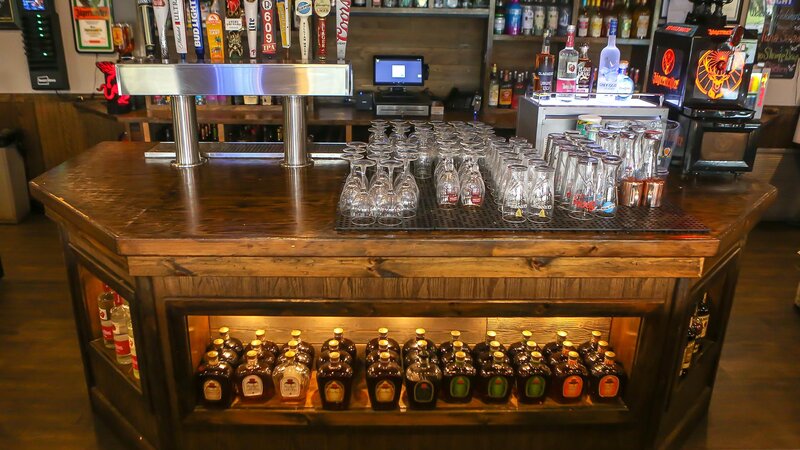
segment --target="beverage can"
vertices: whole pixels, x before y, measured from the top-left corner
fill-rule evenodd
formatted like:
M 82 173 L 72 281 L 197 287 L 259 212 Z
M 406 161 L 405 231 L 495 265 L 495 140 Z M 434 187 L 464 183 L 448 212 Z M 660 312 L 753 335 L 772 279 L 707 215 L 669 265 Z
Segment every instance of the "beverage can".
M 534 26 L 533 30 L 534 35 L 540 36 L 543 35 L 545 28 L 545 21 L 546 11 L 544 6 L 540 5 L 533 6 L 533 16 Z
M 579 115 L 577 121 L 576 130 L 580 132 L 585 136 L 587 135 L 587 126 L 591 124 L 600 124 L 602 121 L 602 117 L 598 115 L 585 114 L 583 115 Z
M 527 35 L 533 34 L 534 24 L 534 8 L 530 5 L 523 5 L 522 30 L 522 34 Z

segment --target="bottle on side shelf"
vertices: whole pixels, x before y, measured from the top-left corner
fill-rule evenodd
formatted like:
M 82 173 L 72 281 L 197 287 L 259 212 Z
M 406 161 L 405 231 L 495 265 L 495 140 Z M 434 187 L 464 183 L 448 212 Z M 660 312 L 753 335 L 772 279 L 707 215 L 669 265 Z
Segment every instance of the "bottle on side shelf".
M 452 350 L 444 353 L 440 359 L 440 364 L 444 365 L 454 361 L 455 359 L 455 354 L 460 351 L 464 352 L 466 361 L 470 364 L 473 364 L 473 358 L 468 346 L 461 341 L 457 341 L 453 343 Z
M 98 297 L 97 302 L 98 308 L 103 341 L 104 346 L 111 349 L 115 348 L 114 341 L 114 326 L 111 320 L 111 310 L 114 306 L 115 294 L 109 285 L 103 284 L 103 292 Z
M 343 351 L 348 353 L 351 357 L 352 362 L 357 360 L 357 351 L 355 343 L 351 340 L 345 337 L 343 328 L 338 327 L 333 330 L 334 335 L 333 340 L 337 341 L 339 345 L 340 352 Z M 328 350 L 328 346 L 331 341 L 329 340 L 322 344 L 322 351 Z
M 377 330 L 379 335 L 379 336 L 370 340 L 366 346 L 366 354 L 369 354 L 379 348 L 381 340 L 386 340 L 388 345 L 388 350 L 401 354 L 401 348 L 398 342 L 388 336 L 389 331 L 388 328 L 382 327 Z
M 250 342 L 246 348 L 245 354 L 252 350 L 256 352 L 258 361 L 261 366 L 272 368 L 274 367 L 276 361 L 276 357 L 271 351 L 267 351 L 264 347 L 262 341 L 257 339 Z
M 223 339 L 225 347 L 231 349 L 236 352 L 239 357 L 241 357 L 243 353 L 243 347 L 242 342 L 238 339 L 234 338 L 230 336 L 230 331 L 229 327 L 223 327 L 219 328 L 218 332 L 221 339 Z
M 315 355 L 315 351 L 314 346 L 306 342 L 301 339 L 302 331 L 296 329 L 291 331 L 291 338 L 290 342 L 294 340 L 297 344 L 297 349 L 301 352 L 306 353 L 311 359 L 312 362 Z M 290 349 L 289 342 L 282 347 L 282 353 Z
M 289 358 L 287 354 L 292 351 L 294 354 L 293 358 L 297 363 L 305 365 L 309 370 L 313 368 L 314 361 L 312 356 L 304 351 L 300 350 L 299 341 L 291 340 L 286 344 L 284 353 L 277 358 L 277 364 L 281 364 L 289 360 Z
M 550 45 L 551 33 L 549 29 L 544 31 L 541 51 L 535 56 L 534 87 L 534 91 L 546 93 L 552 92 L 553 82 L 555 67 L 555 55 L 550 53 Z
M 388 340 L 383 339 L 378 341 L 378 348 L 368 353 L 365 359 L 365 366 L 368 368 L 379 361 L 383 353 L 389 354 L 389 359 L 398 365 L 401 364 L 402 360 L 400 356 L 396 351 L 390 350 L 390 345 Z
M 536 350 L 530 353 L 528 359 L 518 365 L 516 372 L 516 392 L 517 398 L 520 403 L 531 404 L 539 404 L 543 403 L 545 399 L 550 378 L 552 373 L 550 368 L 542 361 L 542 354 Z
M 565 340 L 563 343 L 561 353 L 554 353 L 547 359 L 547 363 L 552 369 L 558 364 L 562 362 L 567 361 L 569 353 L 576 351 L 574 344 L 570 340 Z
M 230 406 L 233 400 L 233 388 L 232 383 L 233 371 L 230 365 L 223 361 L 220 361 L 218 353 L 212 350 L 206 353 L 205 357 L 206 363 L 200 367 L 196 375 L 196 382 L 198 390 L 198 394 L 202 404 L 207 407 L 214 408 L 226 408 Z
M 604 359 L 604 355 L 606 351 L 612 351 L 612 349 L 607 341 L 600 340 L 596 351 L 589 351 L 583 359 L 584 363 L 587 367 L 592 367 L 596 364 L 600 362 Z
M 438 357 L 436 354 L 435 350 L 429 350 L 433 347 L 430 347 L 428 341 L 421 341 L 417 344 L 417 348 L 409 350 L 409 351 L 403 361 L 405 367 L 409 367 L 420 360 L 422 352 L 428 355 L 428 358 L 431 364 L 438 365 L 439 361 Z
M 380 352 L 378 361 L 368 367 L 366 374 L 367 385 L 371 406 L 373 410 L 392 410 L 397 409 L 401 392 L 401 388 L 403 381 L 403 372 L 397 361 L 392 360 L 389 351 Z
M 615 362 L 615 352 L 607 351 L 604 356 L 603 362 L 594 366 L 591 370 L 591 374 L 589 392 L 593 402 L 604 402 L 606 403 L 615 402 L 622 394 L 627 378 L 621 366 Z
M 442 386 L 443 400 L 449 403 L 467 403 L 471 401 L 476 378 L 477 371 L 467 359 L 467 354 L 463 351 L 457 351 L 455 354 L 455 359 L 444 366 L 442 372 L 443 379 Z
M 453 343 L 457 341 L 461 341 L 461 332 L 458 330 L 450 330 L 450 340 L 439 344 L 438 353 L 440 357 L 446 353 L 452 352 Z
M 532 339 L 532 332 L 528 330 L 523 330 L 521 333 L 522 339 L 512 344 L 508 347 L 508 355 L 512 360 L 516 359 L 516 356 L 526 350 L 527 342 Z
M 598 348 L 598 343 L 602 337 L 602 333 L 597 330 L 593 330 L 591 334 L 590 340 L 589 340 L 578 346 L 577 350 L 582 360 L 585 359 L 586 355 L 591 352 L 596 352 Z
M 272 377 L 272 372 L 270 367 L 262 365 L 259 360 L 259 353 L 255 350 L 251 350 L 246 353 L 246 363 L 240 364 L 236 371 L 236 387 L 242 403 L 260 403 L 269 400 L 274 394 L 274 389 Z
M 118 364 L 126 365 L 132 363 L 130 345 L 127 324 L 131 320 L 129 308 L 125 303 L 124 299 L 115 293 L 114 307 L 110 309 L 111 317 L 111 321 L 113 325 L 113 332 L 116 360 Z
M 325 364 L 330 361 L 331 355 L 333 353 L 339 353 L 340 361 L 352 367 L 353 363 L 353 359 L 349 352 L 345 352 L 341 351 L 341 345 L 339 341 L 335 339 L 331 339 L 324 344 L 316 360 L 316 367 L 320 368 Z
M 419 355 L 419 359 L 408 367 L 405 373 L 406 377 L 405 384 L 408 401 L 408 405 L 409 409 L 426 410 L 435 409 L 441 384 L 442 374 L 440 369 L 437 365 L 430 362 L 430 355 L 427 349 L 427 344 L 422 345 L 422 341 L 418 343 L 421 348 Z
M 696 315 L 700 322 L 702 326 L 700 333 L 697 338 L 704 339 L 707 334 L 710 316 L 710 310 L 708 297 L 708 293 L 706 292 L 698 304 L 696 310 Z
M 280 346 L 279 346 L 274 342 L 266 338 L 266 331 L 263 329 L 259 329 L 255 331 L 255 336 L 253 340 L 260 340 L 263 350 L 271 353 L 277 357 L 281 352 Z M 244 352 L 251 350 L 249 343 L 248 346 L 245 347 Z
M 566 340 L 567 336 L 567 332 L 562 330 L 556 331 L 556 340 L 548 343 L 544 346 L 543 351 L 543 357 L 548 358 L 554 353 L 560 353 L 563 345 L 564 340 Z
M 526 346 L 524 351 L 518 353 L 512 362 L 515 367 L 518 367 L 523 364 L 530 361 L 533 352 L 537 352 L 541 354 L 542 350 L 536 342 L 531 340 L 531 341 L 526 342 Z
M 341 356 L 344 353 L 333 351 L 328 354 L 329 360 L 320 367 L 317 372 L 317 383 L 323 409 L 330 410 L 345 410 L 349 408 L 350 400 L 352 392 L 353 374 L 353 370 L 350 365 L 342 361 Z
M 132 321 L 129 316 L 127 323 L 127 329 L 128 333 L 129 345 L 131 357 L 132 373 L 135 379 L 140 379 L 140 375 L 138 359 L 135 342 L 133 327 Z
M 559 363 L 553 370 L 551 389 L 551 397 L 556 401 L 560 403 L 575 403 L 580 401 L 585 392 L 587 387 L 588 371 L 585 366 L 578 362 L 579 354 L 573 351 L 569 353 L 567 361 Z
M 478 343 L 473 347 L 472 352 L 473 360 L 477 361 L 481 358 L 478 357 L 482 354 L 490 351 L 490 345 L 492 341 L 496 341 L 497 337 L 497 332 L 490 330 L 488 330 L 485 335 L 485 338 L 483 342 Z
M 278 364 L 273 371 L 273 382 L 276 393 L 282 402 L 288 404 L 301 406 L 305 405 L 310 376 L 310 371 L 307 366 L 299 362 L 295 358 L 297 354 L 294 350 L 289 350 L 283 355 L 284 361 Z
M 507 364 L 511 365 L 511 361 L 507 354 L 506 355 L 505 349 L 500 342 L 496 341 L 492 341 L 487 352 L 481 353 L 476 361 L 476 363 L 479 368 L 483 366 L 492 362 L 496 353 L 501 353 L 503 356 L 503 361 Z
M 700 346 L 700 335 L 702 332 L 702 324 L 696 314 L 696 309 L 690 320 L 690 324 L 689 328 L 693 330 L 693 333 L 695 337 L 694 340 L 692 350 L 693 355 L 699 352 Z
M 489 93 L 488 106 L 493 107 L 497 107 L 499 100 L 499 75 L 497 69 L 497 65 L 493 64 L 492 66 L 489 84 Z
M 514 370 L 507 361 L 508 357 L 503 353 L 498 351 L 493 353 L 492 360 L 488 363 L 482 366 L 478 372 L 478 387 L 481 399 L 486 403 L 506 403 L 511 393 L 514 382 Z
M 431 340 L 425 337 L 426 330 L 423 328 L 417 328 L 415 331 L 415 337 L 407 341 L 404 345 L 402 350 L 402 354 L 404 358 L 407 356 L 408 352 L 417 348 L 419 343 L 423 341 L 427 342 L 427 347 L 428 351 L 435 351 L 435 343 Z
M 238 365 L 239 361 L 239 357 L 233 349 L 224 346 L 224 340 L 221 338 L 217 338 L 212 341 L 212 345 L 210 347 L 211 350 L 217 352 L 217 356 L 219 360 L 224 362 L 234 368 Z

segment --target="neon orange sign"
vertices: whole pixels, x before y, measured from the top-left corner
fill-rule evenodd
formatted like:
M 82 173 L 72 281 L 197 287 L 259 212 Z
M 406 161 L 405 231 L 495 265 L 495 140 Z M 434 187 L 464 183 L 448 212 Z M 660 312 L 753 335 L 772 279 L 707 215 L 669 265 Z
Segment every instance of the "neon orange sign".
M 669 75 L 674 68 L 675 60 L 675 55 L 674 51 L 670 48 L 665 51 L 662 57 L 661 67 L 664 75 Z
M 676 25 L 669 25 L 665 27 L 665 31 L 670 31 L 682 33 L 687 33 L 692 31 L 692 28 L 688 27 L 684 27 Z
M 732 30 L 730 29 L 708 29 L 707 32 L 708 36 L 728 36 L 730 35 Z
M 727 51 L 708 50 L 702 54 L 698 62 L 697 74 L 695 78 L 695 85 L 700 91 L 711 99 L 719 99 L 727 92 L 732 92 L 738 89 L 742 81 L 743 75 L 743 62 L 744 55 L 736 52 L 732 55 Z M 731 57 L 736 58 L 733 65 L 734 69 L 729 72 L 726 71 L 728 60 Z

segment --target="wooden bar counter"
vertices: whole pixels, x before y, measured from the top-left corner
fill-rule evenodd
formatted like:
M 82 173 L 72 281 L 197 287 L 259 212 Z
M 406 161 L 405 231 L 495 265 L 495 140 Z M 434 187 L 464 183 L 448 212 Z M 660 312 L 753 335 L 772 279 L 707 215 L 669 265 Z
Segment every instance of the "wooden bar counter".
M 398 232 L 339 233 L 334 228 L 336 203 L 347 168 L 345 162 L 321 160 L 312 168 L 289 172 L 270 159 L 214 159 L 195 170 L 174 170 L 167 160 L 145 160 L 143 154 L 153 143 L 102 143 L 34 180 L 30 187 L 61 231 L 71 285 L 75 317 L 91 400 L 95 410 L 135 447 L 169 449 L 232 448 L 375 448 L 676 448 L 708 408 L 735 288 L 740 251 L 749 232 L 775 197 L 775 188 L 745 177 L 702 181 L 673 179 L 668 186 L 668 198 L 709 227 L 709 234 Z M 400 343 L 412 337 L 414 328 L 424 326 L 434 342 L 446 341 L 450 329 L 461 329 L 463 340 L 474 345 L 491 328 L 505 344 L 519 341 L 521 329 L 531 329 L 540 345 L 553 340 L 554 330 L 565 329 L 576 345 L 588 340 L 590 330 L 600 330 L 614 348 L 629 377 L 620 402 L 596 404 L 589 399 L 565 406 L 548 399 L 543 405 L 488 405 L 476 400 L 461 406 L 440 402 L 434 411 L 401 410 L 373 412 L 359 381 L 349 411 L 322 411 L 313 381 L 306 407 L 285 407 L 272 400 L 264 405 L 212 410 L 199 406 L 192 374 L 219 326 L 229 326 L 236 337 L 249 342 L 256 328 L 267 328 L 267 338 L 284 344 L 293 328 L 303 329 L 303 338 L 317 346 L 332 335 L 331 328 L 341 325 L 356 343 L 365 344 L 383 324 Z M 130 366 L 116 365 L 113 350 L 104 348 L 96 303 L 105 283 L 130 302 L 141 380 L 133 377 Z M 691 314 L 702 295 L 708 294 L 711 311 L 708 332 L 686 376 L 679 376 Z

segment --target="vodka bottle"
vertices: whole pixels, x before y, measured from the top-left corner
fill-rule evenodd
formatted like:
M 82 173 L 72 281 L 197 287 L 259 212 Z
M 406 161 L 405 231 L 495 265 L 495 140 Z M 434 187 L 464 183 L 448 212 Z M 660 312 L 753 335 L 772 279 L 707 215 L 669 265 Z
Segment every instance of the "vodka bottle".
M 628 74 L 628 62 L 623 60 L 619 63 L 617 86 L 617 95 L 615 96 L 616 100 L 623 101 L 630 99 L 634 90 L 634 83 Z
M 607 93 L 612 94 L 617 92 L 617 79 L 620 56 L 620 52 L 616 45 L 617 19 L 612 19 L 609 24 L 608 45 L 602 50 L 598 64 L 598 79 L 597 90 L 598 94 Z
M 579 56 L 578 52 L 574 49 L 575 29 L 575 25 L 569 25 L 567 33 L 566 47 L 559 52 L 558 60 L 557 79 L 556 92 L 559 99 L 563 101 L 572 101 L 576 88 L 578 72 L 577 68 Z

